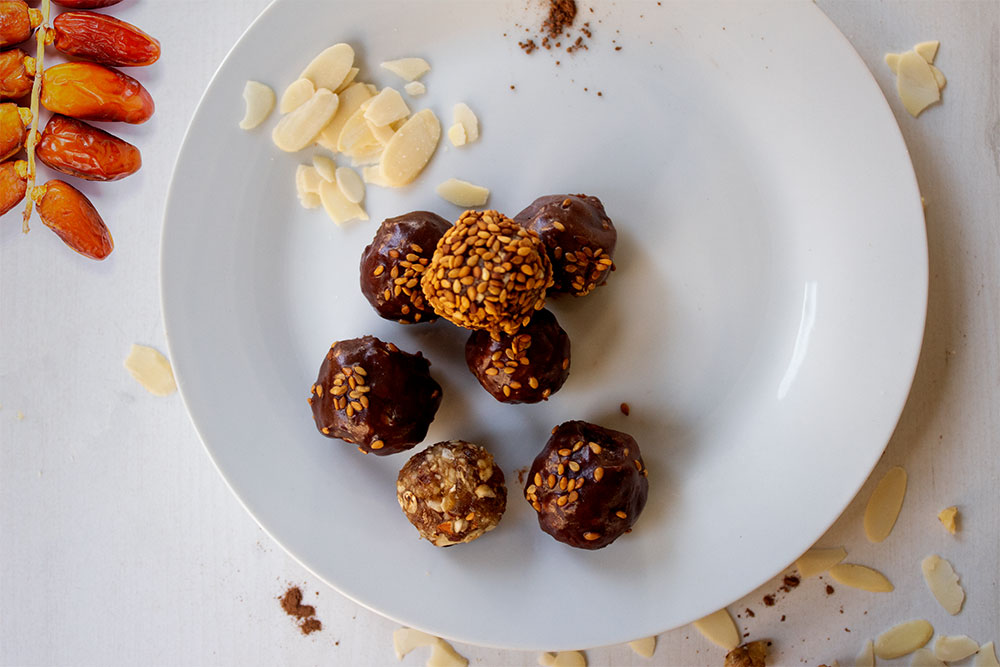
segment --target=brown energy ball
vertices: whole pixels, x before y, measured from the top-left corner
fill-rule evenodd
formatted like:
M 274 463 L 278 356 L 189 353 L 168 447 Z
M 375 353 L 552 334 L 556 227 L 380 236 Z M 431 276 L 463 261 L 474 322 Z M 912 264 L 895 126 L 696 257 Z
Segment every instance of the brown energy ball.
M 427 304 L 419 283 L 438 242 L 452 224 L 432 212 L 414 211 L 382 222 L 371 244 L 365 248 L 360 261 L 360 284 L 362 293 L 381 317 L 406 324 L 433 321 L 438 317 Z
M 630 435 L 583 421 L 568 421 L 556 427 L 545 447 L 532 464 L 524 492 L 526 498 L 536 511 L 540 527 L 555 539 L 571 546 L 586 549 L 600 549 L 631 529 L 646 504 L 648 489 L 647 473 L 637 443 Z
M 576 195 L 552 195 L 540 197 L 514 217 L 515 221 L 538 234 L 545 244 L 553 266 L 554 286 L 550 289 L 551 294 L 569 293 L 578 296 L 584 296 L 600 285 L 604 284 L 614 267 L 613 258 L 617 237 L 617 233 L 600 200 L 595 197 L 580 194 Z
M 528 323 L 516 333 L 494 335 L 482 330 L 473 332 L 466 343 L 465 354 L 468 366 L 484 388 L 499 401 L 506 403 L 536 403 L 546 399 L 561 388 L 569 375 L 570 359 L 570 339 L 551 312 L 544 309 L 537 312 Z
M 534 312 L 544 306 L 546 290 L 552 283 L 552 269 L 543 244 L 535 233 L 525 229 L 497 211 L 466 211 L 454 226 L 444 234 L 422 279 L 421 285 L 427 300 L 436 313 L 459 326 L 496 332 L 513 333 L 529 321 Z
M 430 362 L 419 353 L 408 354 L 392 344 L 371 336 L 335 342 L 324 359 L 309 399 L 316 425 L 322 434 L 356 444 L 362 452 L 386 455 L 409 449 L 424 439 L 442 399 L 442 388 L 429 374 Z
M 494 462 L 493 456 L 481 446 L 463 441 L 454 440 L 435 444 L 410 458 L 400 471 L 397 481 L 397 499 L 404 513 L 422 537 L 437 546 L 444 547 L 474 540 L 496 527 L 505 511 L 507 494 L 502 471 Z

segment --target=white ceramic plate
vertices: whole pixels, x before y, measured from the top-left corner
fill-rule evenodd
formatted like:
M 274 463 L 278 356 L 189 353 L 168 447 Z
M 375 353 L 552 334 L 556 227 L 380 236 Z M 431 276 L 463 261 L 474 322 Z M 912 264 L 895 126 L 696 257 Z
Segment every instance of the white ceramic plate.
M 907 152 L 884 97 L 847 41 L 811 2 L 743 3 L 594 3 L 589 51 L 523 54 L 515 42 L 541 20 L 520 2 L 345 2 L 278 0 L 234 47 L 205 94 L 180 153 L 167 208 L 162 251 L 163 307 L 173 364 L 191 417 L 222 474 L 257 522 L 304 565 L 344 594 L 400 622 L 460 641 L 526 649 L 568 649 L 622 642 L 683 624 L 722 607 L 773 576 L 813 543 L 847 506 L 879 458 L 905 402 L 917 359 L 924 323 L 927 270 L 922 208 Z M 502 406 L 482 391 L 463 365 L 464 333 L 445 323 L 407 327 L 378 319 L 358 291 L 358 259 L 382 218 L 426 208 L 454 219 L 460 211 L 436 197 L 433 186 L 454 175 L 492 188 L 491 206 L 512 215 L 542 193 L 584 192 L 600 196 L 619 229 L 618 268 L 608 284 L 589 297 L 551 302 L 573 341 L 572 375 L 564 388 L 543 406 Z M 238 129 L 245 80 L 261 80 L 281 91 L 319 50 L 341 40 L 355 45 L 366 81 L 400 85 L 377 64 L 386 59 L 420 54 L 432 63 L 427 94 L 412 105 L 433 108 L 448 126 L 453 103 L 465 100 L 482 118 L 482 141 L 462 149 L 442 147 L 414 186 L 397 192 L 368 187 L 370 222 L 337 228 L 320 212 L 300 209 L 293 188 L 294 167 L 312 156 L 280 154 L 268 139 L 276 117 L 249 134 Z M 394 479 L 407 456 L 373 457 L 316 433 L 305 397 L 331 342 L 368 333 L 427 354 L 446 394 L 426 443 L 459 437 L 488 445 L 508 476 L 509 508 L 499 528 L 473 544 L 443 550 L 419 540 L 394 500 Z M 650 471 L 649 503 L 634 532 L 598 553 L 570 549 L 539 531 L 515 471 L 530 464 L 554 425 L 576 417 L 627 431 L 637 438 Z

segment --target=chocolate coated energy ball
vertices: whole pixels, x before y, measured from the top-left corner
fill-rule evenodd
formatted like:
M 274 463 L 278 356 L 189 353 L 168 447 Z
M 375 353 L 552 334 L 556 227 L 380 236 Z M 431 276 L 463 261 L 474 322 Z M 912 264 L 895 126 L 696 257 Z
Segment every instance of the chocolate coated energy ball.
M 613 259 L 617 237 L 617 233 L 600 200 L 594 196 L 580 195 L 552 195 L 540 197 L 514 217 L 515 221 L 538 234 L 545 244 L 553 266 L 554 284 L 550 294 L 569 293 L 582 297 L 605 282 L 614 266 Z
M 424 439 L 442 399 L 442 388 L 429 374 L 430 363 L 420 353 L 408 354 L 392 344 L 371 336 L 335 342 L 321 364 L 318 379 L 312 387 L 309 401 L 317 427 L 324 435 L 356 444 L 364 452 L 386 455 L 409 449 Z
M 421 282 L 424 295 L 436 313 L 454 323 L 465 328 L 512 333 L 528 322 L 533 314 L 544 306 L 546 290 L 552 283 L 552 269 L 543 244 L 535 233 L 525 229 L 497 211 L 467 211 L 442 237 Z
M 546 399 L 561 388 L 568 377 L 570 364 L 570 339 L 551 312 L 544 309 L 535 313 L 530 322 L 516 333 L 493 335 L 483 330 L 473 332 L 466 343 L 465 354 L 468 366 L 484 388 L 499 401 L 507 403 L 536 403 Z
M 449 222 L 434 213 L 423 211 L 415 211 L 383 221 L 372 242 L 363 252 L 360 265 L 361 292 L 381 317 L 403 323 L 426 322 L 438 318 L 427 304 L 420 286 L 420 280 L 440 239 L 451 226 Z
M 496 527 L 505 511 L 507 493 L 502 472 L 489 452 L 475 444 L 456 440 L 435 444 L 410 458 L 400 471 L 397 481 L 397 499 L 407 518 L 417 529 L 421 536 L 437 546 L 444 547 L 474 540 Z
M 568 421 L 556 427 L 545 447 L 532 463 L 524 492 L 526 498 L 536 511 L 540 528 L 559 541 L 582 549 L 600 549 L 631 529 L 645 505 L 648 493 L 647 473 L 637 443 L 630 435 L 583 421 Z

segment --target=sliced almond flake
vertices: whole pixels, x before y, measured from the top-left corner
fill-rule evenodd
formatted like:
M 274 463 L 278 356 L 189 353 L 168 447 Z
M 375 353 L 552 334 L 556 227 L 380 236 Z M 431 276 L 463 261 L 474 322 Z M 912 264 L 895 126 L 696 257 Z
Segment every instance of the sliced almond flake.
M 917 117 L 928 106 L 940 100 L 940 90 L 928 63 L 914 51 L 909 51 L 901 54 L 898 65 L 897 82 L 897 91 L 905 108 L 912 116 Z
M 657 636 L 653 636 L 628 642 L 628 646 L 637 654 L 641 657 L 646 658 L 650 658 L 654 655 L 656 646 Z
M 319 176 L 324 180 L 332 182 L 336 180 L 336 176 L 337 164 L 331 159 L 321 155 L 314 155 L 313 160 L 313 165 Z
M 868 640 L 862 648 L 855 661 L 855 667 L 875 667 L 874 645 L 872 641 Z
M 587 667 L 586 659 L 583 653 L 578 651 L 564 651 L 556 653 L 543 653 L 539 655 L 538 664 L 547 667 Z
M 464 127 L 467 143 L 475 142 L 479 137 L 479 122 L 477 117 L 468 105 L 464 103 L 457 103 L 453 109 L 453 117 L 455 122 L 460 124 Z
M 303 208 L 308 209 L 314 209 L 320 207 L 322 203 L 318 193 L 306 192 L 299 194 L 299 201 Z
M 465 145 L 467 141 L 465 129 L 461 123 L 455 123 L 448 129 L 448 137 L 453 146 L 458 147 Z
M 280 113 L 286 114 L 298 108 L 312 97 L 316 90 L 314 84 L 308 79 L 300 78 L 288 86 L 282 96 L 279 107 Z
M 898 74 L 898 65 L 901 54 L 895 53 L 886 53 L 884 57 L 885 62 L 893 74 Z
M 351 161 L 351 165 L 354 167 L 361 167 L 379 164 L 382 158 L 383 149 L 380 145 L 365 152 L 352 156 Z
M 364 184 L 360 176 L 353 169 L 346 167 L 339 167 L 335 173 L 335 179 L 341 192 L 348 201 L 357 204 L 364 200 L 365 190 Z
M 260 125 L 271 113 L 275 105 L 276 95 L 270 87 L 257 81 L 247 81 L 243 93 L 245 104 L 245 112 L 244 117 L 239 124 L 240 129 L 249 130 Z
M 966 635 L 960 635 L 958 636 L 941 636 L 936 639 L 934 645 L 934 656 L 938 659 L 945 662 L 953 662 L 962 660 L 976 653 L 979 649 L 978 643 Z
M 973 661 L 973 667 L 1000 667 L 1000 662 L 997 658 L 993 642 L 992 641 L 980 647 Z
M 385 187 L 391 187 L 382 177 L 380 165 L 376 164 L 374 165 L 364 166 L 362 170 L 362 177 L 365 183 Z
M 961 610 L 965 597 L 965 593 L 959 582 L 959 578 L 950 562 L 933 553 L 922 560 L 921 567 L 926 584 L 940 605 L 951 615 L 957 615 Z
M 430 70 L 430 66 L 425 59 L 414 57 L 410 57 L 382 62 L 380 66 L 384 69 L 393 73 L 407 81 L 414 81 L 420 78 Z
M 888 470 L 876 486 L 869 499 L 864 516 L 864 530 L 869 541 L 875 543 L 884 541 L 890 533 L 897 519 L 902 506 L 906 491 L 907 477 L 905 470 L 901 467 L 896 466 Z
M 376 126 L 368 120 L 369 129 L 377 141 L 383 146 L 387 144 L 395 133 L 395 129 L 391 125 Z
M 311 80 L 317 89 L 324 88 L 332 92 L 336 90 L 346 78 L 352 68 L 355 54 L 353 49 L 349 44 L 340 43 L 327 48 L 314 58 L 298 78 L 305 78 Z
M 393 636 L 393 644 L 397 660 L 402 660 L 408 653 L 417 648 L 434 645 L 438 638 L 432 635 L 410 628 L 403 627 L 394 631 Z
M 344 124 L 337 142 L 337 150 L 349 156 L 355 156 L 370 153 L 383 147 L 374 136 L 364 116 L 364 110 L 359 108 Z
M 136 380 L 151 394 L 162 397 L 167 396 L 175 392 L 177 388 L 170 362 L 158 351 L 154 348 L 133 344 L 127 357 L 124 362 L 124 366 L 132 376 Z
M 693 623 L 694 627 L 711 642 L 729 651 L 736 647 L 740 642 L 739 633 L 732 618 L 727 610 L 724 608 Z
M 297 193 L 301 196 L 308 193 L 318 194 L 320 185 L 324 180 L 314 166 L 304 165 L 299 165 L 296 170 L 295 180 Z
M 487 188 L 457 179 L 451 178 L 437 186 L 436 191 L 438 195 L 456 206 L 467 208 L 479 207 L 485 205 L 488 200 L 490 192 Z
M 278 148 L 287 152 L 296 152 L 313 143 L 319 134 L 334 116 L 338 107 L 338 96 L 329 90 L 320 88 L 316 91 L 308 101 L 281 119 L 272 132 L 272 140 Z
M 422 82 L 416 81 L 411 81 L 403 86 L 405 92 L 412 97 L 420 96 L 426 93 L 426 86 Z
M 947 83 L 947 81 L 944 75 L 936 66 L 930 65 L 930 68 L 937 84 L 939 91 L 944 88 Z
M 317 141 L 321 146 L 335 153 L 338 152 L 337 143 L 341 132 L 348 119 L 354 115 L 362 103 L 373 96 L 365 83 L 354 83 L 346 88 L 339 96 L 340 100 L 336 114 L 318 136 Z
M 382 156 L 381 165 L 382 175 L 389 184 L 398 187 L 412 182 L 423 169 L 433 154 L 439 141 L 441 132 L 440 122 L 430 109 L 424 109 L 411 117 L 395 134 L 386 146 Z
M 354 82 L 360 70 L 358 67 L 352 67 L 345 76 L 344 80 L 340 84 L 334 92 L 339 93 L 346 89 L 350 85 Z
M 447 642 L 440 638 L 436 638 L 435 642 L 432 646 L 431 654 L 426 664 L 426 667 L 467 667 L 469 661 L 461 655 Z
M 892 659 L 906 655 L 925 645 L 933 634 L 933 628 L 927 620 L 918 619 L 905 622 L 894 626 L 877 637 L 874 643 L 874 652 L 877 657 L 883 659 Z
M 933 652 L 925 648 L 918 648 L 913 654 L 910 663 L 910 667 L 947 667 L 947 665 L 935 656 Z
M 376 126 L 385 126 L 395 121 L 405 118 L 410 115 L 410 110 L 399 91 L 391 87 L 387 87 L 381 90 L 379 94 L 372 98 L 365 110 L 365 119 Z
M 936 40 L 932 40 L 919 43 L 915 45 L 913 50 L 918 54 L 929 64 L 933 64 L 940 45 L 940 42 Z
M 890 581 L 881 573 L 871 568 L 856 564 L 842 563 L 829 568 L 828 573 L 835 580 L 842 584 L 871 592 L 892 592 L 894 588 Z
M 846 558 L 847 552 L 843 547 L 838 547 L 834 548 L 813 548 L 804 553 L 795 563 L 796 568 L 802 577 L 810 577 L 818 575 L 826 571 L 831 567 L 839 563 Z
M 323 181 L 320 186 L 320 198 L 324 209 L 334 223 L 341 225 L 351 220 L 368 220 L 368 215 L 358 204 L 348 201 L 341 192 L 337 184 Z
M 952 506 L 941 510 L 938 514 L 938 518 L 947 531 L 953 535 L 957 533 L 958 513 L 957 507 Z

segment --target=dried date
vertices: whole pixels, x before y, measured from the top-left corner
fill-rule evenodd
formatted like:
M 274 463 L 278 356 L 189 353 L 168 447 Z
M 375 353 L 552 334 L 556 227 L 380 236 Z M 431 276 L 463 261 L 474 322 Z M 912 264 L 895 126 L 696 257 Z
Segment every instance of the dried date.
M 123 67 L 146 66 L 155 63 L 160 57 L 160 43 L 136 26 L 107 15 L 82 11 L 61 13 L 53 23 L 54 46 L 64 54 L 105 65 Z
M 30 93 L 33 85 L 35 70 L 35 60 L 20 49 L 13 49 L 0 53 L 0 100 L 20 98 Z
M 52 112 L 83 120 L 98 121 L 122 121 L 133 124 L 145 123 L 152 116 L 155 110 L 153 99 L 145 88 L 137 80 L 114 69 L 94 63 L 74 62 L 56 65 L 45 70 L 42 83 L 41 102 L 44 107 Z
M 52 0 L 55 4 L 72 9 L 90 9 L 107 7 L 118 4 L 122 0 Z
M 0 0 L 0 48 L 22 43 L 30 38 L 35 28 L 42 23 L 42 15 L 40 11 L 29 7 L 24 0 Z
M 77 252 L 92 259 L 103 260 L 112 252 L 114 245 L 110 232 L 94 206 L 82 193 L 63 181 L 53 180 L 43 185 L 32 189 L 31 197 L 37 207 L 39 216 L 44 224 L 55 232 L 65 244 Z
M 142 162 L 139 148 L 111 134 L 78 120 L 55 114 L 47 124 L 36 150 L 36 156 L 47 166 L 57 171 L 91 181 L 115 181 L 133 174 L 140 169 Z
M 32 118 L 30 109 L 19 107 L 13 103 L 0 104 L 0 161 L 5 160 L 19 152 L 24 145 Z
M 0 164 L 0 215 L 3 215 L 23 201 L 26 191 L 28 165 L 26 161 L 11 161 Z

